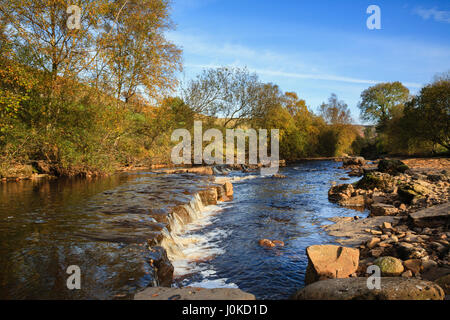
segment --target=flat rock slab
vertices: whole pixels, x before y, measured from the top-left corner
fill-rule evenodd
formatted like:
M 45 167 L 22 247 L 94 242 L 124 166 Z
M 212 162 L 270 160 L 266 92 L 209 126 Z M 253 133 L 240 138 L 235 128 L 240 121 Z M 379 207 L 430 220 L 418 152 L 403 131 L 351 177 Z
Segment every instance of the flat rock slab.
M 383 224 L 383 222 L 388 222 L 394 225 L 399 221 L 400 217 L 390 216 L 379 216 L 375 217 L 371 217 L 352 221 L 348 221 L 348 218 L 344 217 L 341 219 L 334 219 L 335 224 L 323 226 L 323 229 L 331 235 L 341 239 L 336 240 L 338 243 L 343 244 L 350 246 L 356 246 L 371 239 L 372 239 L 373 235 L 364 231 L 366 229 L 372 229 L 377 227 Z
M 298 291 L 292 298 L 296 300 L 443 300 L 445 296 L 443 289 L 436 284 L 432 282 L 415 279 L 407 279 L 399 277 L 381 277 L 381 289 L 369 289 L 367 285 L 367 278 L 357 278 L 333 279 L 316 282 Z
M 444 226 L 448 227 L 450 224 L 450 202 L 440 205 L 434 206 L 415 212 L 409 214 L 409 217 L 416 226 L 421 227 L 433 227 Z
M 243 291 L 239 289 L 229 288 L 222 288 L 210 289 L 189 287 L 183 288 L 173 288 L 155 287 L 151 287 L 135 295 L 134 299 L 137 300 L 256 300 L 254 295 Z

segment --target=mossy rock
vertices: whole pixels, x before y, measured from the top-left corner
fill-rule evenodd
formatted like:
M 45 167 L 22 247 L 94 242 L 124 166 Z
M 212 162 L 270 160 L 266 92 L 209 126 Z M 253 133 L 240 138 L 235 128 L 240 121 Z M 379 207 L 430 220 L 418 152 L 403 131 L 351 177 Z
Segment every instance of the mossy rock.
M 401 173 L 404 173 L 409 170 L 409 168 L 406 164 L 399 160 L 390 160 L 382 159 L 378 164 L 378 171 L 380 172 L 387 173 L 391 175 L 397 175 Z
M 376 188 L 382 190 L 391 189 L 393 186 L 394 182 L 392 178 L 389 174 L 385 174 L 377 172 L 372 172 L 370 173 L 366 173 L 362 179 L 357 182 L 356 181 L 355 187 L 358 189 L 372 190 Z
M 385 257 L 381 257 L 374 261 L 374 264 L 378 266 L 380 269 L 382 275 L 385 276 L 400 276 L 404 270 L 404 268 L 403 264 L 401 260 L 394 257 L 391 257 L 387 256 Z
M 429 193 L 430 193 L 430 190 L 419 184 L 415 183 L 405 183 L 398 186 L 398 194 L 401 199 L 402 200 L 406 203 L 410 204 L 412 203 L 414 199 L 418 199 L 422 198 Z

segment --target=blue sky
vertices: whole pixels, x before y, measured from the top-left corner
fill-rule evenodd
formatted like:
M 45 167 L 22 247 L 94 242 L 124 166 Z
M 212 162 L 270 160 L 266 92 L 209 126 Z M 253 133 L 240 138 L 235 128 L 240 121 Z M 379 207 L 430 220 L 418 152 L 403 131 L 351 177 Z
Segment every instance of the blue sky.
M 360 123 L 357 105 L 361 91 L 379 82 L 402 81 L 414 94 L 436 74 L 450 69 L 450 1 L 378 1 L 342 0 L 338 1 L 268 0 L 173 0 L 172 17 L 177 29 L 168 33 L 168 38 L 183 49 L 184 71 L 180 78 L 186 80 L 192 78 L 206 67 L 230 65 L 244 67 L 257 73 L 262 81 L 276 83 L 285 91 L 296 91 L 313 111 L 334 92 L 348 104 L 356 121 Z M 366 13 L 367 6 L 374 4 L 381 8 L 381 30 L 369 30 L 366 26 L 366 20 L 370 15 Z

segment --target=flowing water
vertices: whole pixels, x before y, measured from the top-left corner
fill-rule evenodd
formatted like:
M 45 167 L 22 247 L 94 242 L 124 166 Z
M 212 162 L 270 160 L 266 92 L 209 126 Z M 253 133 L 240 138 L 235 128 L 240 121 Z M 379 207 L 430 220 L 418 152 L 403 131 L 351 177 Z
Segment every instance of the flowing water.
M 274 179 L 252 174 L 232 173 L 228 176 L 234 182 L 234 201 L 204 207 L 197 192 L 213 183 L 209 178 L 190 175 L 167 175 L 144 172 L 129 173 L 93 180 L 66 180 L 0 184 L 0 298 L 63 299 L 104 299 L 130 297 L 136 292 L 150 285 L 158 285 L 151 262 L 154 257 L 147 244 L 164 246 L 175 269 L 175 285 L 186 285 L 206 287 L 236 287 L 254 294 L 261 299 L 285 299 L 302 286 L 307 263 L 305 248 L 311 244 L 333 243 L 334 239 L 323 232 L 320 226 L 329 222 L 328 217 L 365 215 L 328 202 L 327 193 L 332 182 L 346 176 L 343 170 L 337 169 L 339 163 L 328 161 L 304 163 L 280 169 L 287 179 Z M 68 290 L 66 286 L 66 268 L 71 265 L 78 265 L 82 273 L 82 290 Z M 286 246 L 268 249 L 258 246 L 258 239 L 282 240 Z M 181 206 L 188 214 L 190 222 L 172 210 L 174 206 Z

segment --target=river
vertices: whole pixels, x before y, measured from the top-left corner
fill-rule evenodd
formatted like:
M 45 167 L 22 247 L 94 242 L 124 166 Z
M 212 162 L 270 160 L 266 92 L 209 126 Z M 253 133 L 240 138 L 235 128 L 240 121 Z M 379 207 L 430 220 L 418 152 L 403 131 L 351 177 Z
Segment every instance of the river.
M 99 299 L 130 298 L 138 291 L 157 282 L 151 262 L 154 257 L 146 242 L 152 245 L 160 244 L 166 249 L 175 269 L 174 285 L 210 287 L 235 287 L 254 294 L 260 299 L 286 299 L 302 286 L 307 263 L 305 248 L 313 244 L 333 243 L 334 239 L 326 234 L 319 226 L 329 223 L 329 218 L 337 216 L 367 215 L 328 202 L 327 193 L 332 182 L 346 176 L 345 171 L 337 168 L 341 163 L 330 161 L 311 161 L 279 169 L 286 179 L 275 179 L 248 173 L 232 172 L 229 176 L 234 186 L 234 200 L 205 208 L 195 193 L 213 183 L 210 178 L 187 174 L 171 175 L 142 172 L 124 173 L 105 178 L 44 181 L 28 181 L 0 184 L 0 299 Z M 66 286 L 66 268 L 71 265 L 79 266 L 82 273 L 82 290 L 68 290 Z M 184 205 L 195 218 L 194 222 L 186 225 L 176 217 L 167 217 L 174 205 Z M 259 246 L 258 239 L 282 240 L 285 246 L 268 249 Z

